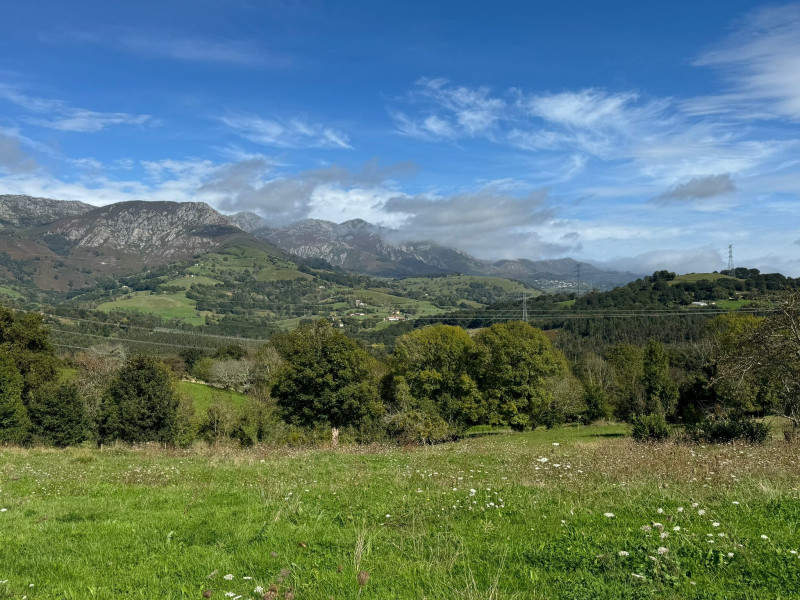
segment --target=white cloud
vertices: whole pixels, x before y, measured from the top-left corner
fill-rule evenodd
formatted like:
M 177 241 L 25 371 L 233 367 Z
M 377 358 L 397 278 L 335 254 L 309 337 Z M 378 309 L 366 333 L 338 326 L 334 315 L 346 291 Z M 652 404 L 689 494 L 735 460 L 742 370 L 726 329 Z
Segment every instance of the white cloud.
M 719 70 L 727 80 L 730 88 L 726 93 L 693 99 L 686 103 L 686 110 L 693 114 L 704 115 L 721 113 L 748 118 L 787 117 L 795 121 L 800 121 L 800 79 L 797 75 L 800 71 L 800 3 L 760 8 L 747 16 L 743 26 L 730 35 L 724 42 L 706 52 L 696 59 L 695 64 Z
M 318 123 L 310 122 L 300 118 L 294 118 L 284 121 L 244 115 L 231 115 L 220 118 L 222 122 L 236 131 L 238 135 L 254 143 L 270 147 L 287 148 L 330 148 L 353 149 L 346 134 L 333 128 Z
M 26 119 L 29 123 L 42 127 L 63 131 L 76 132 L 97 132 L 113 125 L 144 125 L 152 122 L 152 118 L 148 115 L 117 112 L 101 112 L 72 107 L 60 100 L 39 98 L 26 95 L 9 86 L 0 85 L 0 98 L 4 99 L 19 106 L 32 113 L 46 115 L 42 117 L 33 117 Z

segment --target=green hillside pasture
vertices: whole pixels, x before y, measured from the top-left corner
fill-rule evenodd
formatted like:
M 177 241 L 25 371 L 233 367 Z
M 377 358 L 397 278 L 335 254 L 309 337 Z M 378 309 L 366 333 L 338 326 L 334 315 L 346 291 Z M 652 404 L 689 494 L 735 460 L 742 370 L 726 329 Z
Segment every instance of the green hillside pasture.
M 195 307 L 195 302 L 187 298 L 182 294 L 163 294 L 156 295 L 149 292 L 135 292 L 128 298 L 123 298 L 113 301 L 100 304 L 97 309 L 108 312 L 114 310 L 132 311 L 155 314 L 167 319 L 181 319 L 193 325 L 200 325 L 205 322 L 203 317 L 199 315 Z
M 751 300 L 718 300 L 714 303 L 716 307 L 729 310 L 734 310 L 748 306 L 757 305 Z
M 244 407 L 249 400 L 248 396 L 231 390 L 226 390 L 200 383 L 185 381 L 179 381 L 179 388 L 180 393 L 191 400 L 197 417 L 205 415 L 208 408 L 213 401 L 217 399 L 227 404 L 238 413 L 241 413 Z
M 278 598 L 441 599 L 699 600 L 796 598 L 800 583 L 800 470 L 800 446 L 773 441 L 762 447 L 661 444 L 638 445 L 622 435 L 623 427 L 558 428 L 522 434 L 500 434 L 414 449 L 347 447 L 336 450 L 299 450 L 212 448 L 166 451 L 156 446 L 139 449 L 0 449 L 0 598 L 59 599 L 199 599 L 210 589 L 212 598 L 260 598 L 270 585 L 278 586 Z M 358 571 L 369 573 L 369 581 L 359 590 Z
M 473 284 L 498 287 L 510 294 L 520 294 L 524 292 L 531 296 L 538 295 L 542 293 L 517 281 L 487 276 L 477 276 L 456 275 L 431 278 L 407 278 L 396 282 L 399 286 L 410 291 L 421 291 L 433 295 L 444 295 L 459 291 Z
M 15 299 L 23 298 L 22 294 L 11 288 L 6 286 L 0 285 L 0 296 L 6 296 Z
M 204 255 L 197 263 L 188 269 L 189 273 L 213 278 L 216 271 L 228 270 L 239 272 L 249 270 L 260 281 L 288 280 L 312 277 L 297 270 L 294 264 L 287 261 L 254 248 L 231 248 L 223 252 Z
M 692 273 L 688 274 L 678 275 L 674 280 L 669 281 L 669 285 L 674 285 L 678 283 L 691 283 L 703 280 L 714 281 L 721 279 L 737 279 L 728 275 L 720 273 Z
M 213 286 L 222 283 L 218 280 L 210 277 L 199 275 L 192 276 L 190 275 L 185 276 L 173 279 L 165 283 L 166 286 L 180 287 L 187 291 L 193 284 Z

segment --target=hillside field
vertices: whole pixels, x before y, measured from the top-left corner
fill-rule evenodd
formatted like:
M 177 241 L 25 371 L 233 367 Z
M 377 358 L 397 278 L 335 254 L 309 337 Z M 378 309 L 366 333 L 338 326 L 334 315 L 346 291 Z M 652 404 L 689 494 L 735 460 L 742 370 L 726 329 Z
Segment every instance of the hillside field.
M 800 585 L 800 446 L 774 440 L 763 446 L 637 445 L 625 436 L 626 426 L 607 425 L 485 436 L 442 445 L 405 449 L 379 447 L 303 450 L 222 447 L 169 450 L 158 448 L 1 449 L 0 457 L 0 598 L 56 599 L 113 598 L 199 599 L 209 589 L 213 598 L 259 598 L 270 585 L 278 586 L 279 598 L 578 599 L 659 599 L 794 598 Z M 369 572 L 369 579 L 359 593 L 358 571 Z

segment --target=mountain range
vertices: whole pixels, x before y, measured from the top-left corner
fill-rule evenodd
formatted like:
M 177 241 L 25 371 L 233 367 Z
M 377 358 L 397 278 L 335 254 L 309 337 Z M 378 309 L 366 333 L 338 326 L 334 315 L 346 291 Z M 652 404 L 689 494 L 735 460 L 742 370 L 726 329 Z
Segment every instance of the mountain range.
M 83 203 L 22 196 L 0 195 L 0 276 L 12 280 L 26 278 L 39 288 L 63 291 L 93 285 L 102 275 L 141 271 L 145 266 L 184 260 L 231 245 L 255 246 L 272 255 L 288 254 L 305 259 L 321 259 L 334 266 L 359 274 L 396 278 L 453 274 L 488 276 L 519 280 L 545 290 L 574 287 L 579 264 L 583 284 L 603 289 L 609 289 L 635 279 L 638 275 L 603 270 L 569 258 L 539 261 L 523 259 L 491 262 L 479 259 L 463 251 L 424 241 L 395 241 L 397 232 L 357 219 L 338 224 L 321 220 L 307 219 L 279 228 L 272 227 L 265 219 L 253 213 L 221 214 L 205 203 L 190 203 L 135 201 L 96 207 Z

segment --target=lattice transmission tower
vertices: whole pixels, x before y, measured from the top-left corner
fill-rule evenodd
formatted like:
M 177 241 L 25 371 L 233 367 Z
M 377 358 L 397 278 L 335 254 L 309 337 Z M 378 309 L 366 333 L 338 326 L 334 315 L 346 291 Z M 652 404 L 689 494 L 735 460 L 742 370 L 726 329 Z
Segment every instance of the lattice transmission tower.
M 733 253 L 732 244 L 729 244 L 728 251 L 728 268 L 727 266 L 728 275 L 733 276 L 734 274 L 734 268 Z

